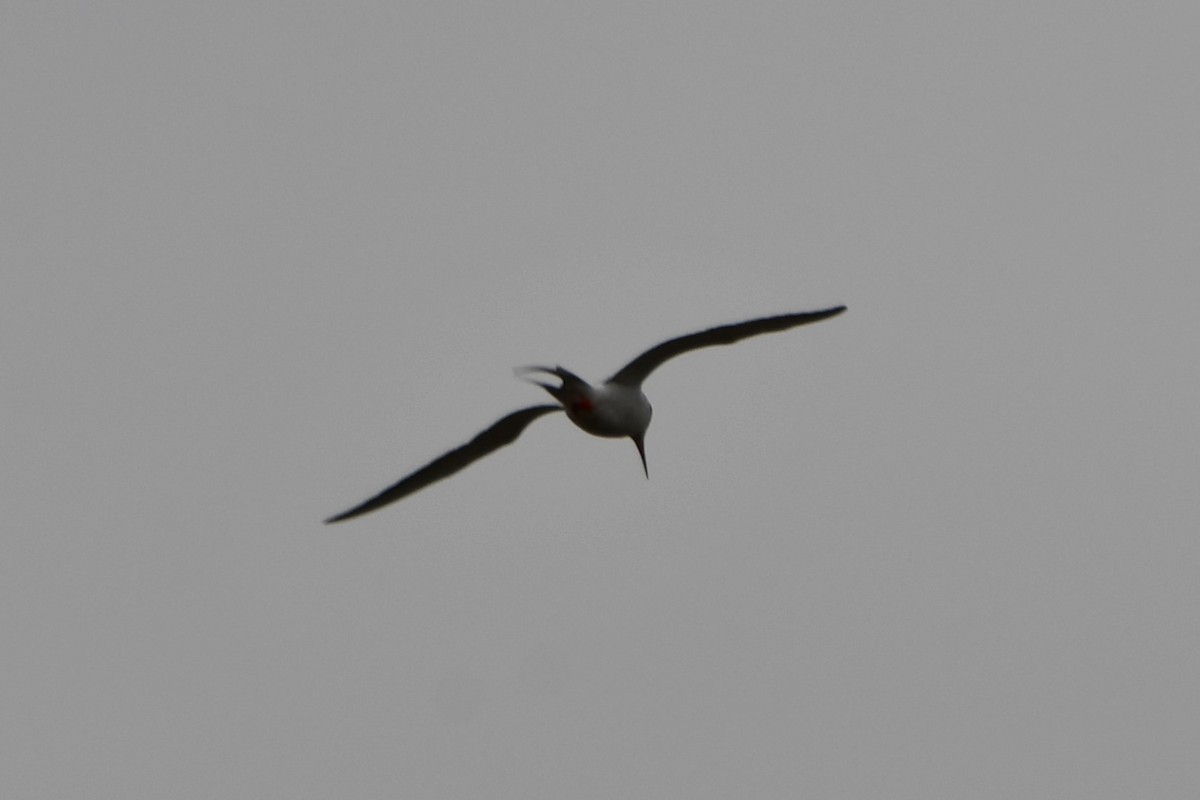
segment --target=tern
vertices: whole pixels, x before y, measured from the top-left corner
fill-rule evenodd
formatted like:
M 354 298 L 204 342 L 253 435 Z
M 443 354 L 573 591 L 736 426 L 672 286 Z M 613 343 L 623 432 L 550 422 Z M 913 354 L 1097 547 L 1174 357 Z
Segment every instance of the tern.
M 362 503 L 325 520 L 329 524 L 356 517 L 397 501 L 456 473 L 485 456 L 514 441 L 536 419 L 552 412 L 564 411 L 571 422 L 586 432 L 601 437 L 631 439 L 637 448 L 647 478 L 644 437 L 652 415 L 651 406 L 641 388 L 643 382 L 654 370 L 671 358 L 699 348 L 732 344 L 752 336 L 781 331 L 830 318 L 847 310 L 844 305 L 821 310 L 778 315 L 715 327 L 662 342 L 636 357 L 599 386 L 593 386 L 565 368 L 535 366 L 518 368 L 518 375 L 538 374 L 551 376 L 561 383 L 555 384 L 525 378 L 547 391 L 557 403 L 527 407 L 508 414 L 465 444 L 446 453 Z

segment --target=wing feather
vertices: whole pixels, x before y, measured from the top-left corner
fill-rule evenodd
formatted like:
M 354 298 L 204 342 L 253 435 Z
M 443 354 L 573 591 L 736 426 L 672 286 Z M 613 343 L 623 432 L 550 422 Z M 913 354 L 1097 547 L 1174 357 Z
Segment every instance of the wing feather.
M 518 410 L 507 415 L 463 445 L 444 454 L 373 497 L 350 509 L 325 520 L 326 524 L 334 523 L 364 514 L 401 499 L 437 481 L 447 478 L 487 455 L 516 440 L 523 431 L 532 421 L 544 415 L 562 409 L 557 405 L 539 405 Z
M 847 309 L 844 305 L 822 310 L 773 316 L 720 326 L 668 340 L 639 355 L 610 378 L 609 382 L 629 386 L 638 387 L 652 371 L 666 361 L 685 352 L 704 347 L 731 344 L 756 335 L 787 330 L 794 327 L 823 320 L 841 313 Z

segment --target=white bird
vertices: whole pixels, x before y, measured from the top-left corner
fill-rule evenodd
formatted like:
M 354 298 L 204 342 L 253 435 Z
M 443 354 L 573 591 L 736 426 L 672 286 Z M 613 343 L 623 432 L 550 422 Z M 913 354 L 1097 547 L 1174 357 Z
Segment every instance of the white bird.
M 691 350 L 710 346 L 731 344 L 752 336 L 784 330 L 832 317 L 846 310 L 846 305 L 818 311 L 785 314 L 716 327 L 665 341 L 636 357 L 600 386 L 593 386 L 562 367 L 524 367 L 518 373 L 544 373 L 561 380 L 560 386 L 529 380 L 546 390 L 559 404 L 530 406 L 510 413 L 463 445 L 439 457 L 368 500 L 326 520 L 327 525 L 358 516 L 399 500 L 457 472 L 479 459 L 514 441 L 532 421 L 546 414 L 563 410 L 571 422 L 588 433 L 603 437 L 633 439 L 648 479 L 644 447 L 644 436 L 650 422 L 652 409 L 640 386 L 649 374 L 667 360 Z

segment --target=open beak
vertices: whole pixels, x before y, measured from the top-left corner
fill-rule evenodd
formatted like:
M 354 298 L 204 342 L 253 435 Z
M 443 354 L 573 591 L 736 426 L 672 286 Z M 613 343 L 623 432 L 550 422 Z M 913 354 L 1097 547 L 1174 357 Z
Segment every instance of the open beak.
M 644 434 L 630 437 L 636 445 L 639 455 L 641 459 L 646 477 L 648 480 L 648 470 L 644 448 Z

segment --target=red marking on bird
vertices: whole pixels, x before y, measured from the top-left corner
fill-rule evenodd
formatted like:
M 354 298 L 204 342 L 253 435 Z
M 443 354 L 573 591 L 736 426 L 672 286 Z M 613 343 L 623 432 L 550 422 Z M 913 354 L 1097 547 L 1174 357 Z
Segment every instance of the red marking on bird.
M 572 403 L 572 411 L 576 413 L 591 413 L 594 409 L 594 405 L 591 400 L 584 398 L 580 398 Z

